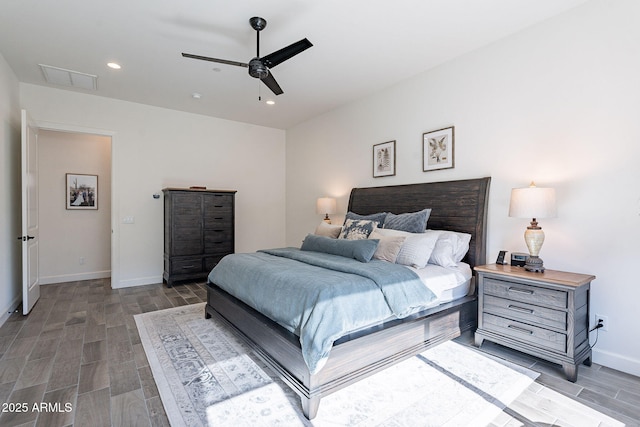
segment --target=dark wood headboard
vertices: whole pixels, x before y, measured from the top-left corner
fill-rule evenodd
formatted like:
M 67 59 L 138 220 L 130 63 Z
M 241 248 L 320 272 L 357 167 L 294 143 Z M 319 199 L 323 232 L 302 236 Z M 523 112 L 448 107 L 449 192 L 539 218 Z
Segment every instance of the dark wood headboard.
M 427 208 L 433 209 L 426 227 L 430 229 L 457 231 L 471 234 L 470 249 L 463 261 L 468 263 L 472 267 L 486 263 L 486 256 L 487 212 L 490 177 L 474 179 L 380 187 L 356 188 L 352 189 L 349 200 L 348 211 L 364 215 L 381 212 L 389 212 L 397 214 L 417 211 Z

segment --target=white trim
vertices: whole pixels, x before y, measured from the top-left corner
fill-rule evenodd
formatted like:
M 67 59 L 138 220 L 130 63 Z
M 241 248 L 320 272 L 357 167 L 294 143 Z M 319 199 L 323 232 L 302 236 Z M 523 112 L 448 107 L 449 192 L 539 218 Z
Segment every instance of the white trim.
M 52 276 L 40 276 L 40 284 L 43 285 L 61 283 L 74 281 L 78 281 L 108 278 L 112 275 L 110 270 L 104 270 L 106 271 L 101 271 L 81 273 L 71 274 Z
M 20 292 L 20 294 L 16 296 L 12 302 L 11 301 L 10 305 L 2 310 L 2 315 L 0 315 L 0 326 L 2 326 L 8 319 L 11 314 L 16 311 L 20 304 L 22 300 L 22 295 Z
M 593 362 L 598 364 L 636 376 L 640 376 L 640 359 L 630 357 L 619 354 L 593 348 L 592 351 Z
M 140 286 L 154 284 L 158 284 L 163 283 L 163 279 L 161 275 L 157 276 L 154 276 L 138 278 L 122 280 L 116 283 L 113 279 L 111 285 L 113 289 L 125 288 L 130 287 Z

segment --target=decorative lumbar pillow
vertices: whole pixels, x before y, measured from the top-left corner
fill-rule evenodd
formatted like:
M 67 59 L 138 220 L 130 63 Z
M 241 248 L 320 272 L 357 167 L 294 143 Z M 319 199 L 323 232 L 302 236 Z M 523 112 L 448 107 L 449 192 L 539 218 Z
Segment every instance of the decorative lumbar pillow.
M 333 239 L 328 237 L 309 234 L 302 243 L 301 250 L 319 252 L 355 259 L 361 262 L 369 262 L 372 258 L 378 246 L 379 241 L 372 239 L 350 240 L 342 239 Z
M 388 229 L 400 230 L 412 233 L 421 233 L 425 232 L 428 219 L 432 209 L 424 209 L 418 212 L 406 213 L 397 215 L 392 213 L 388 213 L 384 223 L 383 228 Z
M 379 222 L 367 220 L 356 220 L 346 219 L 341 232 L 338 239 L 356 240 L 363 239 L 367 239 L 375 227 L 376 228 Z
M 417 268 L 424 268 L 428 263 L 437 241 L 439 233 L 438 231 L 428 230 L 423 233 L 411 233 L 398 230 L 382 229 L 377 231 L 386 236 L 405 236 L 406 238 L 396 259 L 396 263 Z
M 374 259 L 384 260 L 392 263 L 396 263 L 398 255 L 407 237 L 405 236 L 388 236 L 383 234 L 378 231 L 380 229 L 374 229 L 372 233 L 369 235 L 369 239 L 375 239 L 379 240 L 378 246 L 373 256 Z
M 342 229 L 341 225 L 336 225 L 328 224 L 323 221 L 316 227 L 315 231 L 315 235 L 318 235 L 332 238 L 337 239 Z
M 461 261 L 469 250 L 469 246 L 471 235 L 466 233 L 455 232 L 442 230 L 437 241 L 434 249 L 430 257 L 429 262 L 431 264 L 439 265 L 447 268 L 456 267 L 457 263 Z
M 368 215 L 362 215 L 349 211 L 345 217 L 345 224 L 347 220 L 363 220 L 374 221 L 378 223 L 378 227 L 382 228 L 386 218 L 387 214 L 386 212 L 380 213 L 376 213 Z

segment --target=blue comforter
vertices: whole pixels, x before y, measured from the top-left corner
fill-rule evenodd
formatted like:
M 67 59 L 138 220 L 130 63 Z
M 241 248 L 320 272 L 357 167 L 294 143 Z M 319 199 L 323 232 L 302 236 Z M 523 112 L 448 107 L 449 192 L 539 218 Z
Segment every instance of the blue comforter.
M 403 266 L 376 260 L 366 263 L 343 257 L 324 253 L 303 251 L 293 247 L 260 251 L 256 253 L 227 255 L 207 276 L 210 281 L 300 337 L 303 357 L 311 373 L 316 373 L 324 366 L 334 341 L 348 333 L 394 316 L 401 318 L 421 310 L 435 299 L 435 295 L 420 281 L 415 273 Z

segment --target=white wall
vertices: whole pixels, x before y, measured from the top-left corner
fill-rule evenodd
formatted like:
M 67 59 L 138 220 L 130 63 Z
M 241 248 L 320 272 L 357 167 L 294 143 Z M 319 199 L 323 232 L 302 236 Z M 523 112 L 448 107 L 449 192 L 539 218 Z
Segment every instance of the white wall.
M 39 178 L 39 275 L 41 284 L 57 283 L 71 281 L 110 277 L 111 261 L 111 138 L 106 136 L 43 130 L 38 132 Z M 67 173 L 98 175 L 98 202 L 96 210 L 66 210 L 66 177 Z
M 16 238 L 21 235 L 20 210 L 20 120 L 19 87 L 17 78 L 6 62 L 4 58 L 0 53 L 0 311 L 0 325 L 6 319 L 8 312 L 16 308 L 22 298 L 21 289 L 21 243 Z
M 20 95 L 22 104 L 41 127 L 82 130 L 88 133 L 112 135 L 112 196 L 113 256 L 112 287 L 122 287 L 161 282 L 163 267 L 163 200 L 151 197 L 166 187 L 185 187 L 196 185 L 217 189 L 233 189 L 238 191 L 236 195 L 236 251 L 241 252 L 284 245 L 285 165 L 285 131 L 143 105 L 74 92 L 20 83 Z M 124 216 L 134 216 L 135 224 L 122 224 Z
M 527 252 L 522 236 L 528 221 L 507 217 L 510 188 L 526 186 L 532 178 L 540 185 L 557 188 L 558 217 L 539 221 L 547 236 L 541 255 L 547 268 L 593 274 L 591 313 L 609 316 L 609 332 L 601 332 L 593 354 L 595 362 L 640 375 L 640 341 L 634 332 L 640 291 L 633 269 L 639 257 L 640 225 L 640 169 L 637 164 L 640 157 L 640 56 L 636 45 L 640 37 L 640 2 L 633 0 L 597 0 L 429 71 L 403 83 L 287 130 L 287 244 L 295 245 L 321 221 L 314 208 L 315 198 L 324 195 L 339 197 L 338 208 L 344 215 L 350 189 L 355 186 L 375 186 L 492 176 L 489 207 L 488 261 L 494 261 L 499 250 Z M 422 173 L 422 133 L 455 124 L 455 169 Z M 372 144 L 397 140 L 397 176 L 372 179 Z M 334 223 L 343 219 L 337 214 Z

